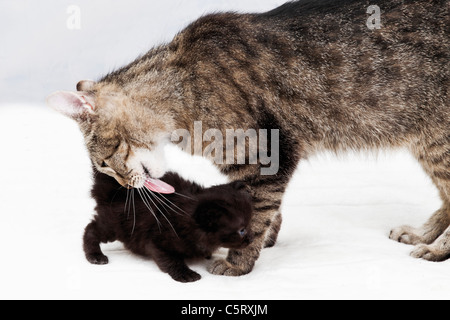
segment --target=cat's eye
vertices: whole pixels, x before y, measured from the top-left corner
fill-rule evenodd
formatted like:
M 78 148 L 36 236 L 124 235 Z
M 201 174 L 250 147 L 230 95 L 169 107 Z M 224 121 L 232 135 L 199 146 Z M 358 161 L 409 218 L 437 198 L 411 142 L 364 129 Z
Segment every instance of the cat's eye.
M 238 232 L 241 237 L 244 237 L 246 235 L 247 231 L 244 227 L 243 229 L 242 229 Z
M 108 168 L 109 167 L 104 160 L 103 162 L 102 160 L 101 167 L 104 168 Z

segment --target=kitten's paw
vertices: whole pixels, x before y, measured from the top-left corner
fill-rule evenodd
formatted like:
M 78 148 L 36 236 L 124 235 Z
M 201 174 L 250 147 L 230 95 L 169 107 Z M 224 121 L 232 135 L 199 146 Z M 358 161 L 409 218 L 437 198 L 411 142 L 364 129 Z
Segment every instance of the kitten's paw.
M 86 257 L 88 261 L 92 264 L 99 265 L 105 265 L 109 263 L 108 257 L 100 253 L 95 253 L 93 254 L 86 254 Z
M 208 268 L 208 272 L 215 275 L 236 276 L 241 276 L 249 273 L 252 270 L 248 271 L 242 270 L 236 266 L 223 259 L 213 262 Z
M 419 244 L 424 243 L 424 238 L 419 235 L 418 234 L 417 230 L 411 227 L 407 226 L 401 226 L 403 227 L 399 227 L 392 230 L 389 237 L 390 239 L 398 242 L 410 245 L 415 245 Z
M 450 253 L 446 250 L 440 250 L 435 248 L 434 249 L 432 245 L 428 245 L 420 244 L 422 245 L 418 245 L 411 253 L 411 256 L 415 258 L 422 259 L 434 262 L 440 262 L 445 260 L 449 258 L 450 257 Z
M 201 279 L 201 276 L 197 273 L 191 270 L 190 270 L 183 273 L 177 274 L 171 274 L 171 277 L 176 281 L 184 283 L 195 282 Z

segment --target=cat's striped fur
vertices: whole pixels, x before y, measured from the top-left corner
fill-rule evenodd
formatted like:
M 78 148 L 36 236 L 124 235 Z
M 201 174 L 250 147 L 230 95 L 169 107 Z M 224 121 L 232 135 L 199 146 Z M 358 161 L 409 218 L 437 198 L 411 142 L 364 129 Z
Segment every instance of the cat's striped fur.
M 448 95 L 450 77 L 449 0 L 303 0 L 290 3 L 264 14 L 223 13 L 204 16 L 179 33 L 171 43 L 153 49 L 127 66 L 105 76 L 96 83 L 80 84 L 80 88 L 94 105 L 95 112 L 85 110 L 72 117 L 79 119 L 93 162 L 99 166 L 105 154 L 119 153 L 109 164 L 125 185 L 129 181 L 127 159 L 136 147 L 153 149 L 155 141 L 176 129 L 185 128 L 193 133 L 194 121 L 202 121 L 203 129 L 216 128 L 225 133 L 226 129 L 280 129 L 280 171 L 274 176 L 260 176 L 260 165 L 219 165 L 220 169 L 232 179 L 246 180 L 252 190 L 255 209 L 252 227 L 256 237 L 252 245 L 243 250 L 231 250 L 226 260 L 215 261 L 209 270 L 214 274 L 241 275 L 251 271 L 263 247 L 274 245 L 281 223 L 280 208 L 284 192 L 299 161 L 318 151 L 328 149 L 338 152 L 348 150 L 366 150 L 403 147 L 412 151 L 440 190 L 444 205 L 422 229 L 405 227 L 393 230 L 391 237 L 402 242 L 422 245 L 416 248 L 413 255 L 431 260 L 442 260 L 450 257 L 450 107 Z M 366 11 L 371 4 L 381 7 L 382 27 L 378 30 L 369 30 L 365 22 L 369 16 Z

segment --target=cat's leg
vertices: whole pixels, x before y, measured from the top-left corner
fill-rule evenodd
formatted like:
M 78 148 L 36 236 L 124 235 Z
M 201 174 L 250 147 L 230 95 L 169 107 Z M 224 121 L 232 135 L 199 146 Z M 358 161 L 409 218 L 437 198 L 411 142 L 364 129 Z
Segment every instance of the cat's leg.
M 421 258 L 426 260 L 438 262 L 446 260 L 450 258 L 450 226 L 437 240 L 430 245 L 423 244 L 417 245 L 410 255 L 416 258 Z
M 230 250 L 226 259 L 217 260 L 209 266 L 208 271 L 213 274 L 231 276 L 239 276 L 247 274 L 251 272 L 262 250 L 266 244 L 272 244 L 266 240 L 270 234 L 272 223 L 276 220 L 281 226 L 281 219 L 276 219 L 280 209 L 282 198 L 288 182 L 286 178 L 277 179 L 277 177 L 269 177 L 267 178 L 261 177 L 249 184 L 252 190 L 254 206 L 254 214 L 250 225 L 255 237 L 253 241 L 247 248 L 239 250 Z M 276 221 L 274 231 L 279 227 Z
M 416 228 L 409 226 L 404 226 L 396 228 L 392 230 L 390 235 L 390 239 L 406 244 L 412 245 L 425 244 L 430 244 L 434 242 L 445 230 L 449 226 L 450 222 L 449 216 L 445 208 L 441 208 L 420 228 Z
M 428 149 L 428 156 L 424 162 L 425 169 L 431 176 L 439 190 L 444 204 L 440 211 L 439 210 L 441 218 L 436 225 L 436 233 L 442 230 L 437 239 L 433 242 L 418 245 L 411 254 L 413 257 L 425 259 L 431 261 L 443 261 L 450 258 L 450 171 L 450 136 L 448 136 L 443 139 L 434 142 Z
M 268 232 L 265 243 L 265 248 L 269 248 L 274 247 L 276 243 L 278 238 L 278 235 L 281 229 L 282 221 L 282 216 L 281 212 L 278 212 L 275 217 L 271 224 L 270 229 Z
M 422 228 L 403 227 L 394 229 L 391 235 L 391 239 L 409 244 L 418 245 L 411 255 L 417 258 L 422 258 L 433 261 L 441 261 L 450 258 L 450 232 L 449 228 L 450 222 L 450 136 L 445 136 L 440 139 L 435 140 L 424 148 L 418 148 L 418 158 L 425 170 L 431 177 L 433 181 L 439 190 L 443 203 L 442 208 L 436 212 L 426 224 Z
M 178 256 L 171 254 L 159 249 L 154 244 L 150 244 L 146 246 L 146 251 L 147 255 L 152 257 L 158 266 L 163 272 L 167 273 L 176 281 L 185 283 L 198 281 L 202 278 L 198 273 L 190 269 L 186 264 L 183 257 Z
M 96 221 L 93 221 L 86 227 L 83 239 L 83 245 L 86 258 L 90 263 L 100 265 L 108 264 L 109 260 L 102 252 L 99 244 L 105 241 L 101 241 L 104 237 Z

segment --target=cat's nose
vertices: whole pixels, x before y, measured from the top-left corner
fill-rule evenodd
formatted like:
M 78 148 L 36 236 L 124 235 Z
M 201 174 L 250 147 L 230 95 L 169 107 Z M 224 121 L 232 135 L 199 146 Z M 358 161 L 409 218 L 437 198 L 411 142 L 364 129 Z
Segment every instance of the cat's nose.
M 120 177 L 118 177 L 116 176 L 115 178 L 118 183 L 123 187 L 128 189 L 132 189 L 133 187 L 124 179 Z

